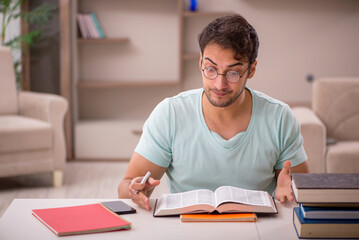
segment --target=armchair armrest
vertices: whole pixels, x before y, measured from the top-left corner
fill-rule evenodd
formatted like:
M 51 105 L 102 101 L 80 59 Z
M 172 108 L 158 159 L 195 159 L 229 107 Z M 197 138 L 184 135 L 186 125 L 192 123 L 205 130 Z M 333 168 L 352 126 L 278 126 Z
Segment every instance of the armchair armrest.
M 29 92 L 21 91 L 23 92 L 19 92 L 19 110 L 21 115 L 52 123 L 51 119 L 57 115 L 61 116 L 65 114 L 67 110 L 67 103 L 66 99 L 60 96 L 52 94 Z
M 48 122 L 50 123 L 53 129 L 53 155 L 55 159 L 54 164 L 54 169 L 63 169 L 65 163 L 66 157 L 66 149 L 64 131 L 64 118 L 68 108 L 68 104 L 66 99 L 60 96 L 54 94 L 50 94 L 29 92 L 20 92 L 18 98 L 19 96 L 19 109 L 20 115 Z
M 306 107 L 294 107 L 293 111 L 301 127 L 301 133 L 303 137 L 303 142 L 304 148 L 307 154 L 308 158 L 307 162 L 308 162 L 310 172 L 319 173 L 325 172 L 325 165 L 326 139 L 326 128 L 322 121 L 320 120 L 312 110 Z

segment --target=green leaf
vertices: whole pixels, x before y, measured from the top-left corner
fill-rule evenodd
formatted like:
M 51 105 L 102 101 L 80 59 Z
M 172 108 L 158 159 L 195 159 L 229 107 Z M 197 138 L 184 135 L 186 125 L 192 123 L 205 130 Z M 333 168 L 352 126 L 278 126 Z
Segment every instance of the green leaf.
M 22 38 L 23 37 L 20 36 L 16 37 L 4 43 L 6 44 L 3 45 L 8 46 L 12 49 L 21 50 L 22 46 Z
M 25 13 L 22 14 L 24 18 L 25 21 L 31 24 L 38 25 L 40 24 L 49 22 L 52 19 L 53 15 L 54 12 L 57 8 L 47 3 L 43 3 L 43 4 L 29 12 Z
M 10 7 L 11 1 L 12 0 L 0 0 L 0 9 L 8 9 Z
M 38 30 L 34 30 L 23 36 L 23 41 L 27 44 L 28 44 L 30 48 L 33 47 L 36 42 L 38 42 L 42 35 L 42 31 Z
M 25 35 L 21 36 L 18 36 L 6 42 L 5 45 L 10 47 L 13 49 L 21 50 L 22 51 L 26 53 L 28 50 L 28 49 L 32 47 L 41 39 L 42 35 L 42 31 L 38 30 L 33 30 L 35 31 L 31 31 Z
M 11 9 L 12 12 L 16 11 L 21 4 L 22 2 L 22 0 L 18 0 L 15 4 Z

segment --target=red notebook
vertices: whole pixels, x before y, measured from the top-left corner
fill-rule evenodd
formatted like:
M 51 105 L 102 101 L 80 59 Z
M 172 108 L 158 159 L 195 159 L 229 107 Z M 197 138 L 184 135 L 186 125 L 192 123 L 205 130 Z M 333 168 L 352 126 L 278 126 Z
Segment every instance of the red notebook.
M 126 229 L 131 229 L 131 223 L 99 204 L 90 204 L 88 205 L 83 205 L 77 206 L 56 208 L 40 209 L 36 209 L 32 210 L 32 214 L 57 235 L 60 236 L 89 233 L 93 233 Z

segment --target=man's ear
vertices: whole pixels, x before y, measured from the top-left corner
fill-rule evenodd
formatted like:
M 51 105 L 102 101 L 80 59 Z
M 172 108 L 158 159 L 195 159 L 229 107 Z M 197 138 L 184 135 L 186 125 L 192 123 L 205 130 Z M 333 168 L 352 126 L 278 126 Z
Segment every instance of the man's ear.
M 256 70 L 257 62 L 256 60 L 251 66 L 250 73 L 248 77 L 248 79 L 251 79 L 254 75 Z
M 202 52 L 200 52 L 199 64 L 199 68 L 201 71 L 202 65 Z

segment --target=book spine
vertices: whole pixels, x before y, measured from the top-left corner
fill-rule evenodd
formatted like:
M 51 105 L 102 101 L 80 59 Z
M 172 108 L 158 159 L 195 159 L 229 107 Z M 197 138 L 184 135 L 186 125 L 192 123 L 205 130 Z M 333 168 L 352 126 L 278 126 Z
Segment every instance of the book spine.
M 95 14 L 93 13 L 90 14 L 90 15 L 94 24 L 99 35 L 99 38 L 105 38 L 105 36 L 100 25 L 98 20 Z
M 83 23 L 86 34 L 86 38 L 89 39 L 91 39 L 92 38 L 89 27 L 88 22 L 87 24 L 86 14 L 81 14 L 81 18 Z
M 324 218 L 320 218 L 316 219 L 310 218 L 305 218 L 302 213 L 302 212 L 299 207 L 294 207 L 293 210 L 296 214 L 301 224 L 359 224 L 359 219 L 349 219 L 331 218 L 332 219 Z
M 77 12 L 76 19 L 80 30 L 81 36 L 81 37 L 85 39 L 88 38 L 87 32 L 84 20 L 82 14 L 78 13 Z
M 96 39 L 100 38 L 99 37 L 99 34 L 98 34 L 95 26 L 90 15 L 89 14 L 85 14 L 85 18 L 87 27 L 89 31 L 91 38 Z

